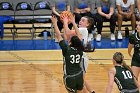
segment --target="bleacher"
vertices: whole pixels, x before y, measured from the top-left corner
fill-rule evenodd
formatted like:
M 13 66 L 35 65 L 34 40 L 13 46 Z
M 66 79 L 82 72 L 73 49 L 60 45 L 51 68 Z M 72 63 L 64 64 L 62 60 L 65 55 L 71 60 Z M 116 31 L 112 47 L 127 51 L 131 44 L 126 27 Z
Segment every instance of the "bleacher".
M 31 37 L 29 38 L 34 39 L 39 33 L 45 29 L 46 29 L 52 33 L 53 35 L 53 32 L 51 28 L 52 27 L 50 17 L 51 19 L 51 10 L 49 6 L 47 1 L 43 0 L 45 1 L 31 0 L 33 1 L 25 0 L 20 1 L 12 0 L 2 0 L 0 1 L 1 5 L 0 12 L 0 16 L 9 16 L 13 18 L 15 20 L 11 21 L 7 20 L 9 21 L 4 22 L 4 32 L 5 36 L 9 37 L 12 36 L 13 40 L 20 36 Z M 8 9 L 6 8 L 10 6 L 10 8 Z
M 4 31 L 5 37 L 13 38 L 14 39 L 12 40 L 17 39 L 17 37 L 22 37 L 34 39 L 39 33 L 45 29 L 46 29 L 51 32 L 52 36 L 51 38 L 54 38 L 54 34 L 52 29 L 52 25 L 50 20 L 51 16 L 51 11 L 48 6 L 42 9 L 40 9 L 35 5 L 40 2 L 38 1 L 40 0 L 21 0 L 23 1 L 15 0 L 1 0 L 0 2 L 8 2 L 12 5 L 13 9 L 9 10 L 0 10 L 0 16 L 5 15 L 3 16 L 8 15 L 12 17 L 16 20 L 18 20 L 23 21 L 21 20 L 26 19 L 27 22 L 23 23 L 21 21 L 21 23 L 16 21 L 12 22 L 7 21 L 9 22 L 4 23 Z M 21 11 L 22 10 L 17 8 L 19 7 L 17 6 L 20 2 L 25 3 L 27 2 L 30 5 L 31 9 L 29 9 Z M 109 24 L 110 26 L 109 22 L 104 22 L 103 25 L 103 33 L 110 33 Z M 123 21 L 122 30 L 123 32 L 125 29 L 125 27 L 129 27 L 129 30 L 131 30 L 131 22 L 129 21 Z M 46 2 L 46 0 L 43 1 Z

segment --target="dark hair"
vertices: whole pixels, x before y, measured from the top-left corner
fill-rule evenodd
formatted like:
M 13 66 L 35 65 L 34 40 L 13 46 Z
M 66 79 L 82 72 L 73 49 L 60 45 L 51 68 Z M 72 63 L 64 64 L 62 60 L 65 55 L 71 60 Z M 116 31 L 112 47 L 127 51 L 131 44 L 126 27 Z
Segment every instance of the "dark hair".
M 76 48 L 77 50 L 84 51 L 85 48 L 84 47 L 81 40 L 77 37 L 79 36 L 72 36 L 71 40 L 69 41 L 71 42 L 70 46 Z
M 87 20 L 89 24 L 90 25 L 86 28 L 90 29 L 93 29 L 95 23 L 93 18 L 86 16 L 82 16 L 88 19 Z
M 117 62 L 115 63 L 122 64 L 123 67 L 127 69 L 132 73 L 133 77 L 135 77 L 137 79 L 134 75 L 130 67 L 125 63 L 123 54 L 121 52 L 117 52 L 113 55 L 113 59 Z

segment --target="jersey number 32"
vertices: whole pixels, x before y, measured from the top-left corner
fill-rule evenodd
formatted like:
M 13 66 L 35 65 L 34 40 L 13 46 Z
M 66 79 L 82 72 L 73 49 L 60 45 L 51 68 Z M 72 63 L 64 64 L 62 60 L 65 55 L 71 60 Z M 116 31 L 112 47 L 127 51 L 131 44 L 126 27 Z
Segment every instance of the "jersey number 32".
M 73 64 L 76 63 L 80 63 L 80 55 L 78 54 L 76 55 L 70 55 L 70 58 L 73 60 L 69 61 Z

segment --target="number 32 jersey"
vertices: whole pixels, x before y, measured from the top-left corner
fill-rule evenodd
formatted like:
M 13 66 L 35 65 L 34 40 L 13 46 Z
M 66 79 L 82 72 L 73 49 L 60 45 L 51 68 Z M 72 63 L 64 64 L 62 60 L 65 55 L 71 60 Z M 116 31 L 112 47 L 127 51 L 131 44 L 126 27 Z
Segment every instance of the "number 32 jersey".
M 120 91 L 122 91 L 124 89 L 133 90 L 131 89 L 136 89 L 137 87 L 135 83 L 134 78 L 131 72 L 125 68 L 121 66 L 115 66 L 116 69 L 115 82 L 117 85 Z
M 82 70 L 80 64 L 82 60 L 83 52 L 84 51 L 79 51 L 73 47 L 68 46 L 65 42 L 63 39 L 62 42 L 61 40 L 59 44 L 62 50 L 63 58 L 63 62 L 64 60 L 63 66 L 64 74 L 67 75 L 72 75 L 77 73 L 81 71 Z

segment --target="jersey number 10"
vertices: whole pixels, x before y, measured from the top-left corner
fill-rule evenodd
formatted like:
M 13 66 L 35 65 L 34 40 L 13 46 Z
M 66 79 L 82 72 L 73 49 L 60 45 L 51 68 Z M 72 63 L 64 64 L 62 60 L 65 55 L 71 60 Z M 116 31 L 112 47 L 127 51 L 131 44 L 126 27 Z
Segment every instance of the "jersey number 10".
M 123 75 L 124 75 L 124 79 L 129 79 L 127 78 L 132 79 L 132 75 L 130 71 L 122 71 Z

